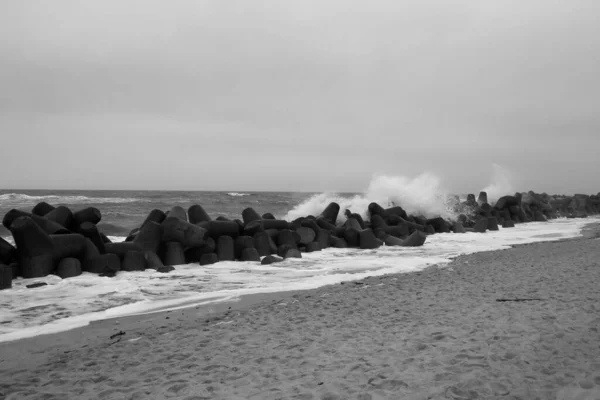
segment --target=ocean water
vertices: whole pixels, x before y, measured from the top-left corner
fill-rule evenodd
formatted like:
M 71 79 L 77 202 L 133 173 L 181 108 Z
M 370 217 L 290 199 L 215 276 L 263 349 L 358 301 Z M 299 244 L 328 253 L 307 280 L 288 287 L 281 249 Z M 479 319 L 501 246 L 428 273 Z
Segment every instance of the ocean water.
M 167 210 L 176 205 L 186 208 L 194 204 L 201 204 L 211 217 L 215 218 L 220 215 L 233 219 L 241 217 L 241 211 L 248 207 L 252 207 L 261 214 L 269 211 L 277 217 L 283 217 L 292 209 L 315 194 L 309 193 L 253 192 L 164 191 L 74 191 L 60 190 L 56 191 L 44 190 L 0 190 L 0 214 L 2 218 L 8 210 L 15 208 L 30 211 L 37 203 L 44 201 L 55 206 L 63 205 L 75 210 L 91 207 L 97 207 L 102 212 L 102 221 L 97 225 L 108 236 L 127 236 L 130 231 L 140 225 L 151 210 L 156 209 Z M 10 237 L 10 231 L 0 226 L 0 237 Z
M 266 267 L 255 262 L 222 262 L 207 266 L 193 264 L 177 266 L 175 271 L 165 275 L 151 270 L 140 272 L 121 272 L 114 278 L 101 277 L 89 273 L 63 280 L 55 276 L 13 280 L 13 289 L 0 291 L 0 342 L 47 333 L 58 332 L 85 325 L 94 320 L 160 311 L 237 299 L 246 294 L 306 289 L 383 274 L 417 271 L 434 264 L 442 265 L 458 255 L 507 248 L 515 244 L 554 240 L 579 236 L 584 225 L 599 219 L 559 219 L 544 223 L 521 224 L 514 228 L 480 234 L 438 234 L 429 236 L 425 245 L 418 248 L 382 247 L 375 250 L 345 249 L 329 249 L 315 253 L 304 253 L 302 259 L 290 259 Z M 331 200 L 337 200 L 359 212 L 357 207 L 370 201 L 383 199 L 356 194 L 265 193 L 205 192 L 62 191 L 58 192 L 36 191 L 0 191 L 0 211 L 2 215 L 11 208 L 29 210 L 38 202 L 43 200 L 55 205 L 64 204 L 75 209 L 91 206 L 98 207 L 102 211 L 104 232 L 118 240 L 140 224 L 148 212 L 154 208 L 167 209 L 175 205 L 186 207 L 195 203 L 202 204 L 211 216 L 223 215 L 232 218 L 239 218 L 243 208 L 252 207 L 261 213 L 270 212 L 278 217 L 291 219 L 299 215 L 315 214 Z M 47 286 L 29 289 L 24 286 L 36 282 L 47 282 Z M 441 203 L 433 206 L 438 209 L 444 201 L 440 198 Z

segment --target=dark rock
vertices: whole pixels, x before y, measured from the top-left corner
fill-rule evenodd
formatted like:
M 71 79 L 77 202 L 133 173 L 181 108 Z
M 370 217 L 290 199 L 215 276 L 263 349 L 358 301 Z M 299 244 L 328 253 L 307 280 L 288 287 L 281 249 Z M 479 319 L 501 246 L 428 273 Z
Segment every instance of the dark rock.
M 486 192 L 485 191 L 481 191 L 477 199 L 477 203 L 481 205 L 483 204 L 487 204 L 488 202 L 488 197 Z
M 79 232 L 93 243 L 101 254 L 106 253 L 105 246 L 96 225 L 89 222 L 85 222 L 80 225 Z
M 162 227 L 162 242 L 179 242 L 184 247 L 198 247 L 204 245 L 205 241 L 204 240 L 208 233 L 206 229 L 200 226 L 192 224 L 176 217 L 168 216 L 161 225 Z
M 13 268 L 7 265 L 3 264 L 0 263 L 0 290 L 6 289 L 10 289 L 12 286 L 13 272 Z
M 510 220 L 504 220 L 503 224 L 502 222 L 502 227 L 505 228 L 513 228 L 515 225 L 514 221 Z
M 77 211 L 72 214 L 73 218 L 73 222 L 77 227 L 85 222 L 89 222 L 96 225 L 100 222 L 101 218 L 101 212 L 97 208 L 93 207 L 87 207 L 87 208 Z
M 12 224 L 15 219 L 22 217 L 27 217 L 31 218 L 31 214 L 24 211 L 15 209 L 11 209 L 5 214 L 3 218 L 2 223 L 4 227 L 10 230 Z
M 95 257 L 84 259 L 82 266 L 83 271 L 99 274 L 108 273 L 115 273 L 119 271 L 121 266 L 121 261 L 118 255 L 110 253 L 106 253 L 108 254 L 99 255 Z
M 57 223 L 46 218 L 35 215 L 31 215 L 31 217 L 35 223 L 41 227 L 46 233 L 51 234 L 67 234 L 71 232 L 63 226 Z
M 176 241 L 166 242 L 166 249 L 163 261 L 164 265 L 168 266 L 185 265 L 185 257 L 183 247 L 181 243 Z
M 282 262 L 283 260 L 284 259 L 273 255 L 269 255 L 265 257 L 264 257 L 261 262 L 262 265 L 269 265 L 275 263 Z
M 285 255 L 287 251 L 291 249 L 295 249 L 296 248 L 288 244 L 284 244 L 277 247 L 277 255 L 278 255 L 285 258 Z
M 237 238 L 240 234 L 240 228 L 238 224 L 233 221 L 228 221 L 217 220 L 199 223 L 197 224 L 207 230 L 208 236 L 213 238 L 216 242 L 220 236 L 229 236 L 233 238 Z
M 157 209 L 153 209 L 148 215 L 140 227 L 144 227 L 147 223 L 152 222 L 153 222 L 160 225 L 166 218 L 166 214 L 161 210 Z
M 535 210 L 533 214 L 533 220 L 537 222 L 545 222 L 548 220 L 540 210 Z
M 266 213 L 262 215 L 262 219 L 268 219 L 273 220 L 276 218 L 273 216 L 274 215 L 270 213 Z
M 235 247 L 234 240 L 231 236 L 223 235 L 218 238 L 216 247 L 217 251 L 218 259 L 221 261 L 235 261 Z
M 242 217 L 244 224 L 245 225 L 253 221 L 257 221 L 262 219 L 260 215 L 253 209 L 253 208 L 249 207 L 242 211 Z
M 435 229 L 434 227 L 430 225 L 426 225 L 425 228 L 425 233 L 428 234 L 435 234 L 436 232 L 435 233 Z
M 187 263 L 192 263 L 199 262 L 203 254 L 208 254 L 216 252 L 216 243 L 212 238 L 208 237 L 205 241 L 205 244 L 201 246 L 185 249 L 184 253 Z
M 508 208 L 512 206 L 516 206 L 520 205 L 516 197 L 512 196 L 503 196 L 495 203 L 494 207 L 497 209 L 503 209 Z
M 63 259 L 59 262 L 55 272 L 58 276 L 64 279 L 81 275 L 82 271 L 81 263 L 78 259 L 69 257 Z
M 340 238 L 336 236 L 330 235 L 330 246 L 336 248 L 347 248 L 348 246 L 347 242 L 342 238 Z
M 100 253 L 98 249 L 93 243 L 90 239 L 86 238 L 86 245 L 83 256 L 84 261 L 86 259 L 93 258 L 100 255 Z
M 284 253 L 283 257 L 284 259 L 293 258 L 302 258 L 301 252 L 297 249 L 290 248 Z
M 83 259 L 85 254 L 87 245 L 86 240 L 87 240 L 82 234 L 67 234 L 63 235 L 49 235 L 53 246 L 53 259 L 57 262 L 64 258 L 71 257 L 81 259 Z
M 319 217 L 323 218 L 330 223 L 334 225 L 336 224 L 336 223 L 340 208 L 339 204 L 335 203 L 336 202 L 331 202 L 324 210 L 320 215 Z
M 30 217 L 24 216 L 14 219 L 10 224 L 12 233 L 18 252 L 22 275 L 25 278 L 31 278 L 42 277 L 52 273 L 55 265 L 53 255 L 54 247 L 49 235 L 44 232 Z
M 453 224 L 452 231 L 455 233 L 464 233 L 466 232 L 464 227 L 462 223 L 458 221 L 457 221 Z
M 392 235 L 386 234 L 385 233 L 385 237 L 383 240 L 386 246 L 400 246 L 402 245 L 404 241 L 403 240 Z
M 371 202 L 368 207 L 368 211 L 372 219 L 374 215 L 378 215 L 384 219 L 384 221 L 387 216 L 387 212 L 386 214 L 385 209 L 378 204 L 374 202 Z
M 357 221 L 361 229 L 365 229 L 366 224 L 360 215 L 356 213 L 352 213 L 349 209 L 345 210 L 345 215 L 347 218 L 348 219 L 353 219 Z
M 189 207 L 187 213 L 189 222 L 193 224 L 196 224 L 200 222 L 204 222 L 211 221 L 210 217 L 207 213 L 201 206 L 196 204 Z
M 490 231 L 498 231 L 499 229 L 498 225 L 498 221 L 496 217 L 489 217 L 488 220 L 487 229 Z
M 272 253 L 271 240 L 269 236 L 266 232 L 256 232 L 253 237 L 254 245 L 260 257 L 269 255 Z
M 389 227 L 388 225 L 385 221 L 382 216 L 378 214 L 375 214 L 371 216 L 371 225 L 372 229 L 381 229 L 385 231 L 390 228 Z
M 45 215 L 43 216 L 47 219 L 55 222 L 66 228 L 71 228 L 74 224 L 74 217 L 72 211 L 68 207 L 64 206 L 59 206 Z
M 353 218 L 348 218 L 344 224 L 344 228 L 347 229 L 354 229 L 358 231 L 362 230 L 363 229 L 358 221 L 359 220 L 357 220 Z
M 162 273 L 168 273 L 173 271 L 176 269 L 172 266 L 164 266 L 157 269 L 157 272 Z
M 187 216 L 187 212 L 180 206 L 174 206 L 169 210 L 167 214 L 167 218 L 165 218 L 165 220 L 170 217 L 173 218 L 177 218 L 185 222 L 188 222 Z
M 444 219 L 440 217 L 435 217 L 437 218 L 432 218 L 427 220 L 427 225 L 433 226 L 435 234 L 436 233 L 446 233 L 450 232 L 450 228 L 448 222 L 444 220 Z
M 374 249 L 379 247 L 384 243 L 380 239 L 376 238 L 372 230 L 370 229 L 364 229 L 359 232 L 359 243 L 361 249 Z
M 307 245 L 315 240 L 316 236 L 316 234 L 314 230 L 310 228 L 306 227 L 301 227 L 296 230 L 296 232 L 300 235 L 300 239 L 299 243 L 306 246 Z
M 21 271 L 20 264 L 19 264 L 16 262 L 12 262 L 9 266 L 12 270 L 12 279 L 16 279 L 17 277 L 22 276 Z
M 44 282 L 37 282 L 32 284 L 26 285 L 26 288 L 35 288 L 45 286 L 48 284 Z
M 423 233 L 419 231 L 414 231 L 406 240 L 405 239 L 401 245 L 401 246 L 408 247 L 412 247 L 421 246 L 425 243 L 426 239 L 427 236 Z
M 274 229 L 280 230 L 289 229 L 289 224 L 287 221 L 283 220 L 275 220 L 265 219 L 267 220 L 263 220 L 263 226 L 265 230 Z
M 264 224 L 262 220 L 255 220 L 248 223 L 244 226 L 243 234 L 247 236 L 254 236 L 257 232 L 261 232 L 264 231 Z
M 317 225 L 321 228 L 327 230 L 332 231 L 336 229 L 336 225 L 331 223 L 326 219 L 322 217 L 318 217 L 316 220 Z
M 486 218 L 482 218 L 478 220 L 473 227 L 474 232 L 483 233 L 485 233 L 487 229 L 488 223 L 488 219 Z
M 291 248 L 297 248 L 297 237 L 293 231 L 286 229 L 287 230 L 282 230 L 278 233 L 276 242 L 278 246 L 286 245 L 290 245 Z
M 4 264 L 8 265 L 15 259 L 16 255 L 16 250 L 14 246 L 5 240 L 0 236 L 0 264 Z
M 144 251 L 128 251 L 125 255 L 124 259 L 121 266 L 121 271 L 142 271 L 146 269 L 146 259 Z
M 132 242 L 118 242 L 116 243 L 105 243 L 106 254 L 114 254 L 118 256 L 120 260 L 123 260 L 125 256 L 128 251 L 140 251 L 144 250 L 136 243 Z
M 217 254 L 215 253 L 208 253 L 202 255 L 199 261 L 199 265 L 203 266 L 206 265 L 210 265 L 219 262 L 219 258 Z
M 100 232 L 100 235 L 104 244 L 111 243 L 113 242 L 104 234 L 105 233 Z
M 349 247 L 359 247 L 360 243 L 360 231 L 354 228 L 349 228 L 344 231 L 343 236 L 344 239 Z
M 306 252 L 312 252 L 321 251 L 322 249 L 322 248 L 319 242 L 311 242 L 306 245 Z
M 260 262 L 260 257 L 257 250 L 253 247 L 249 248 L 244 248 L 241 255 L 240 259 L 241 261 L 252 262 Z
M 34 206 L 32 210 L 32 214 L 40 216 L 44 216 L 49 213 L 55 209 L 55 207 L 51 205 L 44 201 L 42 201 Z
M 320 229 L 316 231 L 316 234 L 315 241 L 318 242 L 322 250 L 323 249 L 328 248 L 330 245 L 330 238 L 331 234 L 328 230 Z
M 231 219 L 228 218 L 224 216 L 219 216 L 214 220 L 219 221 L 231 222 Z
M 390 216 L 398 216 L 407 221 L 408 217 L 408 216 L 406 212 L 402 207 L 398 206 L 394 206 L 385 210 L 385 215 Z
M 254 238 L 251 236 L 239 236 L 235 241 L 235 253 L 236 259 L 241 259 L 243 251 L 247 248 L 254 248 Z
M 146 268 L 149 269 L 159 270 L 162 268 L 164 268 L 164 264 L 163 264 L 161 259 L 160 258 L 155 252 L 151 251 L 145 251 L 144 254 L 145 259 L 146 263 Z
M 317 223 L 316 220 L 306 218 L 302 220 L 301 225 L 301 226 L 306 227 L 311 229 L 315 232 L 317 232 L 321 229 Z
M 163 236 L 163 226 L 157 222 L 151 221 L 147 221 L 141 228 L 133 241 L 136 244 L 143 250 L 158 253 L 161 243 Z

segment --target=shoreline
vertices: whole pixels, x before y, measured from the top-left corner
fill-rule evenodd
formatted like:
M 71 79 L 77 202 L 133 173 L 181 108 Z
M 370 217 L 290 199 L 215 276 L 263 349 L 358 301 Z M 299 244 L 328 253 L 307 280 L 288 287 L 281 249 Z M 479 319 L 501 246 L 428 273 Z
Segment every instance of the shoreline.
M 541 297 L 539 291 L 523 287 L 525 279 L 544 282 L 542 261 L 555 263 L 563 257 L 559 253 L 554 259 L 546 257 L 546 253 L 556 248 L 563 248 L 576 255 L 561 261 L 577 263 L 577 256 L 588 262 L 600 253 L 600 245 L 596 239 L 600 236 L 599 223 L 592 223 L 583 228 L 581 237 L 517 245 L 504 249 L 459 256 L 443 266 L 433 265 L 421 271 L 379 276 L 306 290 L 246 295 L 238 301 L 192 307 L 184 309 L 95 321 L 86 326 L 69 331 L 0 343 L 0 381 L 13 382 L 19 375 L 29 375 L 52 366 L 52 371 L 58 366 L 74 373 L 74 365 L 81 359 L 93 360 L 104 357 L 105 353 L 112 353 L 115 363 L 127 363 L 120 356 L 121 351 L 136 359 L 140 342 L 155 348 L 157 340 L 165 341 L 174 353 L 180 353 L 181 345 L 187 348 L 190 342 L 203 341 L 204 345 L 199 355 L 206 350 L 206 346 L 213 345 L 221 350 L 233 348 L 240 351 L 244 348 L 222 342 L 222 336 L 244 336 L 244 342 L 259 341 L 264 346 L 275 338 L 292 334 L 291 342 L 301 340 L 309 335 L 294 336 L 293 327 L 306 325 L 308 331 L 318 336 L 332 348 L 343 346 L 345 351 L 357 351 L 344 345 L 345 341 L 352 340 L 352 336 L 331 324 L 331 319 L 338 320 L 341 313 L 351 320 L 359 318 L 359 322 L 368 325 L 379 316 L 382 305 L 387 310 L 395 308 L 389 296 L 406 296 L 411 295 L 411 301 L 404 301 L 404 307 L 415 307 L 412 301 L 427 301 L 429 307 L 442 309 L 435 316 L 451 325 L 472 307 L 476 309 L 492 300 L 479 301 L 463 294 L 476 291 L 490 279 L 501 282 L 507 292 L 503 296 Z M 382 383 L 383 398 L 389 398 L 388 385 L 394 386 L 392 391 L 400 391 L 405 394 L 416 388 L 415 384 L 402 380 L 403 384 Z M 423 320 L 422 315 L 406 315 L 401 306 L 397 312 L 404 314 L 400 321 L 412 320 L 412 334 L 423 334 L 415 321 L 430 325 L 431 321 Z M 496 266 L 507 270 L 499 277 L 493 277 L 499 272 L 495 269 L 484 271 L 495 259 L 507 259 L 519 265 L 510 272 L 511 266 Z M 504 308 L 519 310 L 532 310 L 540 305 L 533 301 L 521 303 L 502 303 Z M 248 336 L 253 327 L 255 318 L 263 322 L 260 326 L 266 330 L 266 337 L 253 337 L 251 341 Z M 70 398 L 97 398 L 87 393 L 85 388 L 79 388 L 76 394 L 69 392 Z M 396 324 L 389 325 L 377 330 L 379 335 L 388 336 L 394 332 Z M 234 393 L 210 392 L 218 398 L 247 398 Z M 310 318 L 298 317 L 297 310 L 283 313 L 282 308 L 291 308 L 292 304 L 296 308 L 300 307 Z M 521 279 L 517 276 L 523 272 L 524 266 L 540 272 Z M 33 394 L 20 391 L 7 398 L 36 398 Z M 449 338 L 456 340 L 461 335 L 440 333 L 439 344 Z M 288 332 L 279 330 L 273 331 L 269 329 L 287 319 L 285 325 Z M 36 382 L 29 381 L 30 391 L 43 384 L 38 377 Z M 51 381 L 46 383 L 43 390 L 62 386 Z M 592 279 L 584 279 L 579 285 L 593 285 Z M 329 338 L 319 333 L 328 329 L 333 337 Z M 447 293 L 453 284 L 459 289 L 456 293 Z M 338 349 L 330 357 L 332 362 L 340 355 Z M 0 393 L 13 390 L 6 386 L 0 386 Z M 211 355 L 220 358 L 221 354 L 213 349 Z M 410 336 L 401 339 L 404 344 L 412 340 Z M 487 291 L 498 292 L 497 288 L 487 286 Z M 100 372 L 110 374 L 106 364 Z M 449 307 L 451 302 L 458 302 L 459 307 Z M 394 287 L 401 287 L 409 290 L 398 292 Z M 198 359 L 196 364 L 200 369 L 204 363 Z M 115 394 L 106 398 L 133 398 L 129 397 L 119 397 Z M 377 346 L 386 346 L 386 340 L 382 340 Z M 569 280 L 553 284 L 572 284 Z M 433 343 L 427 343 L 425 349 L 434 347 Z M 339 394 L 348 388 L 333 390 Z M 369 291 L 369 296 L 362 295 L 360 291 Z M 327 299 L 336 299 L 329 304 L 325 304 Z M 97 368 L 86 373 L 99 373 Z M 122 331 L 126 334 L 111 338 Z M 339 341 L 335 340 L 336 335 L 345 340 Z M 580 257 L 577 252 L 579 248 L 583 249 Z M 445 331 L 441 325 L 436 331 Z M 320 392 L 318 385 L 312 391 Z M 595 330 L 595 338 L 600 338 Z M 184 343 L 180 343 L 181 338 L 185 338 Z M 557 265 L 557 269 L 566 267 Z M 142 396 L 137 398 L 155 398 Z
M 201 309 L 221 310 L 225 304 L 229 307 L 233 304 L 243 303 L 256 304 L 258 299 L 271 295 L 275 298 L 285 296 L 285 293 L 294 293 L 300 291 L 319 289 L 319 288 L 339 284 L 339 282 L 333 284 L 329 284 L 315 288 L 303 289 L 287 289 L 246 294 L 234 295 L 233 299 L 211 301 L 210 299 L 194 300 L 185 300 L 177 301 L 172 305 L 164 305 L 159 308 L 145 312 L 135 313 L 113 316 L 101 316 L 100 318 L 91 320 L 84 325 L 80 323 L 75 323 L 77 326 L 61 330 L 57 330 L 49 325 L 51 332 L 0 341 L 0 345 L 21 340 L 32 339 L 37 337 L 58 334 L 82 328 L 105 321 L 117 321 L 132 317 L 135 321 L 147 319 L 144 316 L 149 316 L 154 314 L 168 312 L 173 312 L 190 308 Z M 567 238 L 553 238 L 547 241 L 557 242 L 567 240 L 574 240 L 594 234 L 596 231 L 600 232 L 600 221 L 590 221 L 581 227 L 580 236 Z M 538 242 L 532 242 L 530 243 L 509 245 L 511 249 L 519 246 L 527 246 Z M 460 254 L 455 256 L 450 256 L 447 262 L 442 264 L 450 263 Z M 362 279 L 359 277 L 354 277 L 344 282 L 349 282 Z M 401 274 L 421 271 L 430 267 L 429 265 L 420 270 L 411 272 L 402 272 Z M 391 274 L 379 275 L 375 269 L 373 276 L 385 276 Z M 25 330 L 36 329 L 36 327 L 30 327 Z M 106 310 L 98 313 L 104 313 L 111 310 Z

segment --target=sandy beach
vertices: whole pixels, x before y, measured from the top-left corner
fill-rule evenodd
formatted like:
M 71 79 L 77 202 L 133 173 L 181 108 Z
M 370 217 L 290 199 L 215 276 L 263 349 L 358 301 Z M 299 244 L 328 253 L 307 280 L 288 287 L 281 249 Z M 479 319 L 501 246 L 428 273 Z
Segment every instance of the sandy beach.
M 422 272 L 382 276 L 312 290 L 248 296 L 238 302 L 95 322 L 81 329 L 0 344 L 0 398 L 7 399 L 428 399 L 600 399 L 600 242 L 596 225 L 583 238 L 518 246 L 508 250 L 493 251 L 458 257 L 450 264 L 430 267 Z M 527 301 L 497 301 L 502 300 L 531 299 Z

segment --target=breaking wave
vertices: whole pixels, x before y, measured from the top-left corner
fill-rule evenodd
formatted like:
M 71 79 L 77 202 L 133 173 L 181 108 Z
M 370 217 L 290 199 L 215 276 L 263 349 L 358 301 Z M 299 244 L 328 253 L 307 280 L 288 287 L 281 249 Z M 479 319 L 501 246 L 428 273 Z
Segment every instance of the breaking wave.
M 433 174 L 426 172 L 412 178 L 401 176 L 375 175 L 371 181 L 367 189 L 364 193 L 351 196 L 332 193 L 323 193 L 315 195 L 300 204 L 290 211 L 284 218 L 290 221 L 300 217 L 311 215 L 318 216 L 331 201 L 340 204 L 340 212 L 338 216 L 338 222 L 345 221 L 344 211 L 348 209 L 359 214 L 365 219 L 369 219 L 368 206 L 371 202 L 376 202 L 383 207 L 400 206 L 409 214 L 420 215 L 429 218 L 440 216 L 450 220 L 455 220 L 459 213 L 455 207 L 458 197 L 449 193 L 442 185 L 440 179 Z M 491 182 L 484 190 L 488 195 L 488 202 L 493 205 L 501 196 L 513 193 L 509 171 L 497 164 L 493 164 L 493 172 Z M 462 197 L 459 201 L 465 201 Z
M 372 202 L 376 202 L 384 207 L 401 206 L 410 214 L 428 217 L 440 216 L 450 219 L 455 219 L 457 215 L 450 205 L 451 199 L 442 187 L 439 178 L 430 173 L 424 173 L 414 178 L 382 175 L 376 176 L 372 179 L 365 193 L 356 195 L 350 197 L 331 193 L 324 193 L 315 195 L 300 204 L 290 211 L 284 218 L 288 220 L 292 220 L 302 216 L 313 215 L 318 216 L 331 201 L 340 204 L 340 213 L 338 217 L 339 222 L 345 221 L 344 210 L 349 209 L 353 212 L 358 213 L 365 219 L 369 219 L 368 212 L 368 205 Z
M 226 194 L 230 195 L 228 196 L 237 197 L 249 196 L 252 194 L 247 193 L 243 193 L 231 192 Z
M 493 205 L 499 198 L 505 195 L 513 194 L 514 192 L 511 182 L 511 176 L 509 171 L 505 168 L 499 165 L 494 163 L 492 165 L 493 171 L 492 178 L 492 182 L 481 191 L 487 192 L 488 202 Z

